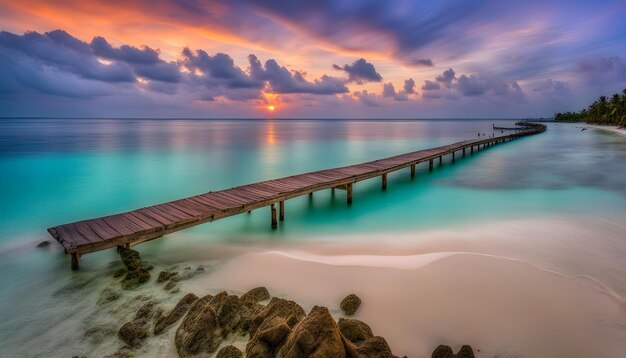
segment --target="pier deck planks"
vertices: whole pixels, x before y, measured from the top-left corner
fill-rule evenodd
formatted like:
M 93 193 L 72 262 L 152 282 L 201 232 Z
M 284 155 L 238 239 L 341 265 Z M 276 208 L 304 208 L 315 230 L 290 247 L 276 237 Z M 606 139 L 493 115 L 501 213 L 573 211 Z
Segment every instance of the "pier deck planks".
M 119 214 L 51 227 L 47 230 L 64 248 L 66 253 L 72 254 L 77 266 L 78 256 L 92 252 L 120 246 L 128 246 L 160 237 L 166 234 L 200 224 L 235 215 L 320 190 L 341 187 L 421 163 L 430 161 L 466 148 L 488 144 L 494 144 L 545 131 L 546 126 L 533 124 L 513 134 L 474 140 L 468 140 L 448 145 L 413 152 L 359 164 L 290 176 L 203 194 L 143 208 Z

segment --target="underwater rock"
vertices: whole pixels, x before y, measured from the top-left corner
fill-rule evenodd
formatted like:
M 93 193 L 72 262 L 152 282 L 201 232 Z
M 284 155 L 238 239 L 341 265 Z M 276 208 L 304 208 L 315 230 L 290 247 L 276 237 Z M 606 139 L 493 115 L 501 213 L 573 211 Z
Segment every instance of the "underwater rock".
M 37 248 L 42 248 L 47 247 L 51 244 L 50 241 L 46 240 L 45 240 L 41 242 L 36 245 Z
M 121 248 L 119 251 L 120 256 L 122 261 L 127 268 L 127 272 L 125 276 L 122 281 L 122 287 L 126 289 L 134 288 L 140 284 L 147 282 L 150 278 L 150 274 L 148 270 L 144 267 L 140 259 L 139 253 L 134 250 L 125 248 Z
M 116 269 L 113 273 L 113 278 L 117 278 L 115 279 L 122 277 L 127 273 L 127 269 L 125 268 L 118 268 L 120 269 Z
M 354 294 L 351 294 L 347 296 L 341 301 L 340 307 L 344 312 L 346 315 L 350 316 L 354 314 L 357 310 L 361 304 L 361 300 L 358 296 Z
M 172 281 L 168 282 L 164 287 L 164 290 L 168 291 L 174 288 L 175 286 L 176 288 L 176 283 Z
M 174 271 L 161 271 L 158 276 L 157 281 L 159 283 L 163 282 L 168 281 L 178 275 L 178 273 Z
M 116 300 L 120 298 L 121 296 L 120 292 L 117 291 L 109 287 L 106 287 L 101 293 L 97 301 L 97 305 L 102 305 Z
M 140 307 L 133 320 L 124 324 L 118 332 L 118 337 L 129 346 L 135 348 L 140 346 L 144 339 L 148 336 L 149 320 L 154 316 L 156 305 L 154 302 L 149 302 Z
M 168 327 L 173 324 L 181 318 L 198 299 L 198 297 L 192 293 L 189 293 L 182 298 L 176 305 L 175 307 L 166 313 L 161 315 L 156 318 L 154 329 L 154 334 L 159 334 Z
M 115 335 L 118 329 L 112 324 L 108 324 L 106 325 L 101 325 L 92 327 L 86 330 L 83 336 L 88 339 L 92 344 L 98 344 L 102 342 L 106 337 Z

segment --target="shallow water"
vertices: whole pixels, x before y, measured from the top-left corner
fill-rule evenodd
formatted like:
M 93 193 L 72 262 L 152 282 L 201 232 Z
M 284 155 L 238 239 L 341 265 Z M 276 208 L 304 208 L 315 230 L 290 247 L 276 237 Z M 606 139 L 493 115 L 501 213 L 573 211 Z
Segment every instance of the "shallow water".
M 110 312 L 93 311 L 93 303 L 110 279 L 100 277 L 120 263 L 113 250 L 83 256 L 79 273 L 69 274 L 69 260 L 55 243 L 45 249 L 34 249 L 35 243 L 48 238 L 45 228 L 54 225 L 118 212 L 217 189 L 324 168 L 352 164 L 476 137 L 479 132 L 490 136 L 492 123 L 510 126 L 515 122 L 488 120 L 374 121 L 157 120 L 1 119 L 0 124 L 0 214 L 0 304 L 3 308 L 1 315 L 0 344 L 10 352 L 21 352 L 25 342 L 40 342 L 35 354 L 61 356 L 89 352 L 112 353 L 115 337 L 96 343 L 84 340 L 81 334 L 92 320 L 104 320 Z M 323 263 L 346 259 L 351 265 L 387 269 L 378 265 L 389 255 L 401 256 L 418 273 L 435 264 L 418 269 L 421 254 L 468 252 L 527 262 L 538 271 L 511 269 L 508 277 L 513 281 L 528 276 L 543 284 L 553 279 L 548 273 L 587 277 L 620 303 L 626 295 L 626 229 L 621 223 L 626 215 L 626 139 L 617 135 L 593 130 L 581 131 L 573 125 L 557 124 L 543 134 L 503 144 L 428 171 L 427 165 L 419 166 L 417 176 L 411 180 L 408 170 L 390 174 L 388 189 L 382 193 L 378 179 L 356 184 L 353 205 L 346 208 L 344 192 L 317 192 L 313 198 L 299 198 L 286 202 L 286 221 L 275 231 L 270 230 L 268 209 L 207 224 L 138 246 L 142 256 L 160 268 L 180 262 L 208 263 L 218 268 L 237 264 L 239 255 L 276 251 L 298 256 L 292 259 L 306 268 L 312 256 Z M 439 334 L 439 340 L 464 343 L 452 335 L 472 338 L 488 351 L 529 356 L 519 349 L 525 344 L 538 346 L 537 340 L 512 340 L 510 346 L 495 349 L 494 340 L 462 335 L 461 329 L 452 329 Z M 220 289 L 244 290 L 243 284 L 234 281 L 231 288 L 219 279 L 228 272 L 219 269 L 182 287 L 200 294 Z M 303 295 L 295 286 L 276 287 L 276 291 L 303 299 L 303 305 L 333 304 L 328 298 Z M 410 350 L 404 339 L 388 338 L 397 354 L 425 354 L 431 347 Z M 604 301 L 592 295 L 596 310 L 582 318 L 590 321 L 606 314 Z M 502 285 L 501 278 L 488 277 L 489 270 L 472 271 L 473 279 Z M 376 334 L 387 336 L 399 334 L 384 321 L 372 326 Z M 166 301 L 176 299 L 153 285 L 140 290 Z M 415 332 L 422 344 L 436 344 L 426 329 Z M 58 291 L 67 284 L 81 286 L 85 281 L 93 285 L 78 289 Z M 614 324 L 610 336 L 619 338 L 624 325 Z M 162 357 L 174 352 L 149 348 L 143 353 L 159 351 Z M 605 332 L 606 327 L 591 326 L 591 332 Z M 455 256 L 436 261 L 444 263 L 460 259 Z M 132 315 L 133 306 L 117 313 Z M 565 323 L 570 311 L 559 311 Z M 157 346 L 170 346 L 165 337 Z M 263 269 L 254 278 L 263 281 Z M 401 294 L 402 285 L 396 285 L 395 294 Z M 441 295 L 454 293 L 452 287 Z M 530 295 L 524 303 L 538 298 Z M 579 292 L 594 292 L 588 287 Z M 448 265 L 461 271 L 458 264 Z

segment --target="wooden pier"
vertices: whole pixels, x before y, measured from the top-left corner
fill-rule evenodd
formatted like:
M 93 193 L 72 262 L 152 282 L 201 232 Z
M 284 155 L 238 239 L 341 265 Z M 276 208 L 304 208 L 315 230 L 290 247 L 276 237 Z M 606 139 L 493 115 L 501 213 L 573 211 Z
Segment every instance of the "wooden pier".
M 428 162 L 431 170 L 436 159 L 441 166 L 443 156 L 450 155 L 454 162 L 456 152 L 469 150 L 472 154 L 476 151 L 490 146 L 545 131 L 545 125 L 520 122 L 521 130 L 513 134 L 488 138 L 462 141 L 448 145 L 413 152 L 360 164 L 312 172 L 240 186 L 190 197 L 118 214 L 51 227 L 47 230 L 64 248 L 66 253 L 71 255 L 71 269 L 78 269 L 78 259 L 85 254 L 115 247 L 128 247 L 169 234 L 176 231 L 268 206 L 270 207 L 270 224 L 273 229 L 278 228 L 278 220 L 283 221 L 285 217 L 284 201 L 303 195 L 312 195 L 313 192 L 328 189 L 345 189 L 347 206 L 353 202 L 352 191 L 354 183 L 381 176 L 382 189 L 386 190 L 388 173 L 410 167 L 411 178 L 415 175 L 415 166 L 420 163 Z M 278 216 L 276 210 L 277 205 L 279 210 Z

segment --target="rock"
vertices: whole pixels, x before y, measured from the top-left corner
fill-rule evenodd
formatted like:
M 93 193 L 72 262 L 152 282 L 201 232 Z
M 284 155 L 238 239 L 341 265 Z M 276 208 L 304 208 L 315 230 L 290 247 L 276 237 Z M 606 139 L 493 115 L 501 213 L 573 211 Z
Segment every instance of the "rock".
M 198 297 L 192 293 L 189 293 L 182 298 L 176 305 L 173 309 L 166 313 L 158 317 L 155 322 L 154 331 L 154 335 L 161 333 L 164 329 L 178 321 L 189 309 L 198 299 Z
M 100 344 L 105 338 L 109 336 L 113 336 L 117 333 L 117 329 L 115 325 L 111 324 L 103 325 L 95 326 L 90 328 L 85 331 L 84 336 L 86 338 L 93 344 Z
M 194 302 L 176 331 L 175 338 L 175 343 L 179 356 L 183 358 L 204 352 L 207 353 L 212 353 L 218 348 L 222 340 L 222 332 L 218 322 L 218 317 L 210 303 L 214 296 L 208 295 Z
M 50 245 L 50 241 L 46 240 L 45 240 L 41 242 L 36 245 L 37 248 L 41 248 L 48 247 Z
M 107 287 L 101 293 L 97 301 L 97 305 L 102 305 L 116 300 L 120 298 L 121 294 L 117 291 L 111 288 Z
M 232 345 L 227 345 L 218 351 L 216 358 L 243 358 L 243 353 L 239 349 Z
M 452 358 L 455 356 L 453 352 L 452 348 L 446 345 L 439 345 L 433 352 L 431 357 L 434 358 Z
M 167 281 L 178 275 L 178 273 L 173 271 L 161 271 L 158 276 L 157 281 L 159 283 Z
M 370 327 L 365 323 L 361 321 L 354 319 L 339 318 L 338 325 L 340 331 L 343 335 L 347 339 L 351 342 L 357 345 L 369 339 L 374 337 Z
M 284 318 L 286 324 L 291 328 L 303 319 L 306 315 L 304 311 L 298 304 L 293 301 L 286 300 L 281 298 L 273 297 L 268 304 L 257 312 L 252 319 L 250 325 L 250 337 L 254 337 L 256 331 L 266 319 L 269 319 L 273 317 L 279 317 Z
M 357 346 L 358 358 L 393 358 L 395 357 L 392 353 L 390 348 L 386 341 L 383 337 L 376 336 L 363 342 Z
M 463 345 L 459 351 L 456 356 L 458 358 L 473 358 L 475 357 L 474 354 L 472 347 L 468 345 Z
M 308 357 L 339 357 L 354 356 L 353 347 L 349 347 L 350 352 L 346 355 L 346 345 L 337 325 L 326 307 L 315 306 L 307 316 L 295 326 L 278 352 L 277 357 L 285 358 Z
M 341 301 L 340 307 L 344 312 L 346 315 L 350 316 L 354 314 L 357 310 L 361 304 L 361 299 L 357 296 L 355 294 L 351 294 L 347 296 Z
M 135 357 L 135 353 L 130 349 L 127 347 L 123 347 L 113 354 L 105 356 L 104 358 L 131 358 Z
M 236 295 L 229 295 L 224 291 L 214 296 L 210 302 L 211 305 L 217 315 L 219 324 L 223 335 L 225 338 L 229 333 L 233 333 L 238 328 L 242 321 L 242 305 L 239 299 Z
M 246 358 L 262 358 L 275 357 L 277 352 L 282 346 L 286 338 L 292 332 L 284 317 L 273 316 L 272 317 L 265 319 L 256 330 L 254 335 L 248 342 L 246 348 Z
M 248 291 L 248 292 L 241 296 L 240 300 L 243 302 L 252 302 L 257 303 L 257 302 L 270 299 L 270 295 L 268 290 L 264 287 L 257 287 L 255 288 Z
M 191 266 L 186 266 L 180 274 L 175 275 L 172 279 L 174 281 L 181 281 L 190 279 L 199 274 L 201 274 L 205 272 L 205 268 L 203 265 L 199 265 L 196 269 L 197 270 L 192 270 Z
M 113 277 L 115 278 L 119 278 L 123 276 L 127 273 L 127 270 L 124 268 L 118 268 L 120 269 L 116 269 L 113 273 Z
M 119 252 L 121 258 L 128 271 L 122 281 L 122 287 L 126 289 L 133 288 L 140 284 L 147 282 L 150 278 L 150 274 L 148 270 L 144 267 L 140 259 L 139 253 L 134 250 L 125 248 L 121 248 Z
M 124 324 L 118 332 L 118 337 L 129 346 L 135 348 L 140 346 L 142 342 L 148 335 L 148 325 L 149 321 L 154 315 L 156 304 L 153 302 L 149 302 L 140 307 L 133 320 Z
M 175 286 L 176 288 L 176 283 L 173 281 L 168 282 L 164 287 L 164 290 L 168 291 L 174 288 Z
M 468 345 L 463 345 L 457 354 L 455 355 L 451 347 L 446 345 L 440 345 L 432 352 L 432 358 L 474 358 L 474 355 L 472 347 Z

